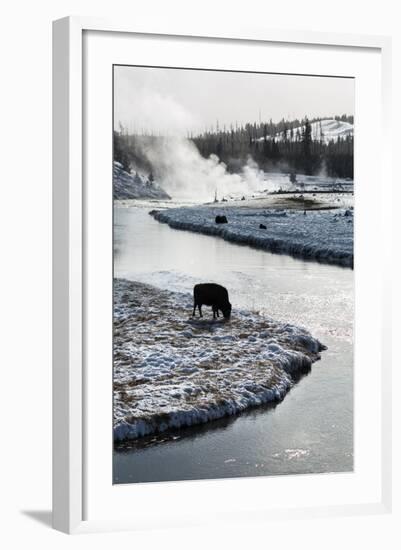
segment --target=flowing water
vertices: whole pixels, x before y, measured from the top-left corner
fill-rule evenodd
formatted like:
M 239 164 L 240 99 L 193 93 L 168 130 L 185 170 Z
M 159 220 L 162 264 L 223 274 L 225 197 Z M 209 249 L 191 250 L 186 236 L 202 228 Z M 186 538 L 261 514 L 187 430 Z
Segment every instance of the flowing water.
M 229 243 L 217 238 L 173 229 L 156 221 L 148 213 L 149 207 L 114 207 L 114 275 L 151 284 L 164 289 L 191 292 L 195 282 L 216 282 L 224 285 L 229 291 L 234 316 L 236 306 L 267 314 L 279 320 L 303 326 L 329 348 L 322 353 L 322 359 L 313 365 L 310 373 L 299 381 L 279 405 L 250 410 L 237 417 L 219 420 L 205 425 L 168 434 L 142 444 L 126 445 L 114 451 L 114 483 L 200 479 L 268 475 L 351 471 L 353 467 L 353 273 L 351 269 L 309 262 Z M 206 307 L 204 314 L 211 314 Z

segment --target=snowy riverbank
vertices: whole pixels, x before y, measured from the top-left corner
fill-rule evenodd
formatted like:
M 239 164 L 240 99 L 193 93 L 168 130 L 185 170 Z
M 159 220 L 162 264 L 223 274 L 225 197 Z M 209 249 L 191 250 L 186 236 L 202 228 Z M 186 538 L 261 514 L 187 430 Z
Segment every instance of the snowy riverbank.
M 235 296 L 231 296 L 234 306 L 231 322 L 213 321 L 210 308 L 204 308 L 204 319 L 192 318 L 192 296 L 158 289 L 149 285 L 116 278 L 114 289 L 114 435 L 116 442 L 176 428 L 204 423 L 224 416 L 235 415 L 250 407 L 281 400 L 298 377 L 309 370 L 313 362 L 318 359 L 323 346 L 305 330 L 288 324 L 278 323 L 271 318 L 235 309 Z
M 216 206 L 195 206 L 152 211 L 151 215 L 160 222 L 166 223 L 171 227 L 220 237 L 228 241 L 247 245 L 277 253 L 289 254 L 293 256 L 353 268 L 353 209 L 344 209 L 313 211 L 285 210 L 275 210 L 230 206 L 217 208 Z M 215 215 L 226 215 L 228 224 L 215 224 Z M 261 229 L 261 224 L 266 227 Z

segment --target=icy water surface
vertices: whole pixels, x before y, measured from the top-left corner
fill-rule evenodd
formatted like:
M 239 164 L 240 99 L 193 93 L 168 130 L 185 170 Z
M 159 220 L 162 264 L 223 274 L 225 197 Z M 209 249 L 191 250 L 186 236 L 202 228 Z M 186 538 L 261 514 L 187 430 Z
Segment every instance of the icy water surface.
M 255 409 L 238 417 L 219 420 L 200 427 L 182 430 L 152 440 L 119 448 L 114 454 L 114 483 L 120 483 L 323 472 L 350 471 L 353 466 L 353 325 L 353 273 L 351 269 L 308 262 L 232 244 L 213 237 L 175 230 L 154 220 L 145 208 L 115 208 L 115 276 L 148 283 L 163 289 L 191 292 L 195 282 L 216 282 L 228 287 L 235 316 L 235 307 L 259 311 L 280 320 L 303 326 L 329 348 L 322 353 L 322 360 L 314 364 L 310 373 L 296 384 L 278 406 Z M 205 315 L 211 314 L 205 307 Z

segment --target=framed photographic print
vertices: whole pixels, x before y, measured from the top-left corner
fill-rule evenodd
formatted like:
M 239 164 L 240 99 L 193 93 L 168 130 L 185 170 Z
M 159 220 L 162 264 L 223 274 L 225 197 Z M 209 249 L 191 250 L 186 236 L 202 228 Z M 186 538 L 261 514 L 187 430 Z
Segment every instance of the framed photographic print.
M 243 520 L 262 521 L 268 517 L 383 512 L 389 507 L 391 476 L 389 464 L 390 362 L 384 308 L 388 306 L 385 269 L 390 260 L 384 236 L 390 229 L 380 204 L 391 191 L 387 143 L 390 45 L 386 38 L 279 32 L 150 29 L 83 18 L 69 18 L 54 22 L 54 433 L 54 526 L 66 532 L 151 526 L 156 517 L 159 525 L 187 525 L 195 521 Z

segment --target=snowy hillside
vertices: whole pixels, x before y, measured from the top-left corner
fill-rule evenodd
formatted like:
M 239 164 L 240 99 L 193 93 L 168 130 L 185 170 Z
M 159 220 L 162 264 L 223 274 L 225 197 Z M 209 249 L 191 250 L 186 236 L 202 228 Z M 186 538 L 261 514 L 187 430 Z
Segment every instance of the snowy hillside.
M 134 176 L 123 170 L 122 165 L 118 162 L 113 162 L 113 199 L 135 199 L 140 198 L 163 199 L 170 199 L 171 197 L 161 188 L 154 182 L 150 182 L 144 177 L 137 174 Z
M 336 141 L 340 138 L 344 139 L 348 136 L 353 136 L 354 130 L 353 124 L 335 119 L 328 119 L 311 123 L 312 139 L 317 141 L 321 140 L 328 144 L 331 140 Z M 293 134 L 295 140 L 298 133 L 302 136 L 302 127 L 293 129 Z M 275 140 L 280 141 L 284 138 L 283 133 L 281 133 L 276 135 Z M 290 135 L 290 131 L 288 131 L 287 136 L 289 139 Z M 260 138 L 259 141 L 263 141 L 264 138 Z
M 348 136 L 353 136 L 354 129 L 353 125 L 347 122 L 330 119 L 311 123 L 312 135 L 312 139 L 320 141 L 321 139 L 327 143 L 332 140 L 337 141 L 339 137 L 344 138 Z

